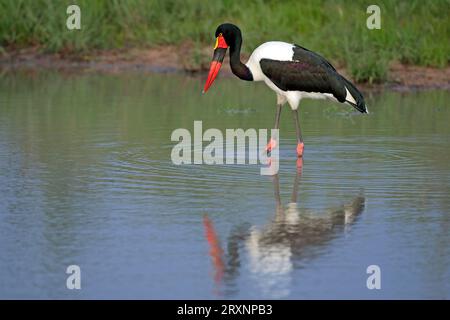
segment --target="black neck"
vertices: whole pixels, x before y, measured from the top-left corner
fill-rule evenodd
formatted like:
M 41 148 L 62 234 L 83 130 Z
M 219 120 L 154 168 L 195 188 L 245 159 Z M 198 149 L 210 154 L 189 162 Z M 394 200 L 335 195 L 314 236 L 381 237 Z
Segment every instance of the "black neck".
M 248 81 L 253 81 L 253 77 L 251 72 L 247 66 L 243 64 L 240 60 L 240 54 L 242 42 L 241 34 L 237 34 L 234 38 L 234 42 L 230 46 L 230 65 L 233 73 L 241 79 Z

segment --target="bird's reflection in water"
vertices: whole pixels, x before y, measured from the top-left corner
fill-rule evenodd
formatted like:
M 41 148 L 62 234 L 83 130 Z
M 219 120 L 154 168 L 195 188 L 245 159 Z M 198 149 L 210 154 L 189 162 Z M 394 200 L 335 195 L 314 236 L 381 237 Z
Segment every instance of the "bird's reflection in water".
M 357 217 L 364 211 L 365 199 L 362 195 L 355 196 L 349 203 L 320 212 L 298 208 L 297 201 L 301 177 L 302 165 L 300 165 L 295 177 L 290 202 L 284 207 L 280 194 L 279 174 L 270 177 L 273 181 L 276 206 L 275 216 L 263 227 L 241 225 L 234 228 L 227 239 L 227 245 L 225 253 L 221 248 L 220 243 L 212 222 L 206 214 L 204 218 L 204 225 L 214 267 L 214 278 L 218 289 L 223 282 L 226 289 L 233 289 L 235 280 L 239 274 L 242 260 L 240 256 L 246 255 L 250 272 L 265 298 L 282 298 L 288 296 L 292 279 L 292 269 L 300 268 L 302 263 L 320 254 L 331 241 L 346 231 L 347 227 L 355 223 Z

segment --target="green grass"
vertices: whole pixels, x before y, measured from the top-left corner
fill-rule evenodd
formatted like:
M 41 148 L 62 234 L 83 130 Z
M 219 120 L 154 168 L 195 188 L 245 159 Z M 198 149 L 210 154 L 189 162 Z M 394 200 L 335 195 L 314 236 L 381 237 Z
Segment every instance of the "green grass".
M 193 0 L 186 1 L 158 0 L 0 0 L 0 47 L 24 47 L 37 44 L 47 52 L 67 52 L 74 53 L 87 52 L 93 49 L 105 49 L 129 47 L 148 47 L 165 44 L 191 45 L 194 64 L 202 64 L 198 48 L 213 44 L 215 28 L 222 22 L 232 22 L 240 26 L 244 37 L 243 52 L 250 53 L 259 43 L 270 40 L 280 40 L 294 42 L 320 53 L 336 64 L 346 66 L 356 81 L 382 81 L 386 79 L 390 63 L 394 61 L 410 64 L 439 67 L 447 66 L 450 59 L 450 0 L 375 1 L 381 8 L 381 30 L 370 30 L 366 28 L 366 8 L 374 1 L 338 1 L 316 0 L 291 1 Z M 80 31 L 69 31 L 66 27 L 66 7 L 71 4 L 79 4 L 82 14 Z

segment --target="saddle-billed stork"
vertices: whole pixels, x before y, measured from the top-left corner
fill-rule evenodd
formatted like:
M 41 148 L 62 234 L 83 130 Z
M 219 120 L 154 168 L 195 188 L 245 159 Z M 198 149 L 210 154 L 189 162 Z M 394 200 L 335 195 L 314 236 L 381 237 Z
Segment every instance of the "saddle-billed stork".
M 368 113 L 363 96 L 359 90 L 348 80 L 338 73 L 334 67 L 324 58 L 318 54 L 298 45 L 279 41 L 272 41 L 264 43 L 254 50 L 246 64 L 240 62 L 240 54 L 242 42 L 241 30 L 233 24 L 227 23 L 220 25 L 215 32 L 216 42 L 208 76 L 204 87 L 203 94 L 208 90 L 217 76 L 228 48 L 230 48 L 230 64 L 232 72 L 242 80 L 251 81 L 264 81 L 277 95 L 277 108 L 275 120 L 275 129 L 279 129 L 279 122 L 282 106 L 287 102 L 291 107 L 296 126 L 297 144 L 297 156 L 302 158 L 304 147 L 303 140 L 300 127 L 297 108 L 302 98 L 312 98 L 317 99 L 328 98 L 341 103 L 347 103 L 363 113 Z M 266 148 L 269 153 L 278 143 L 272 138 Z

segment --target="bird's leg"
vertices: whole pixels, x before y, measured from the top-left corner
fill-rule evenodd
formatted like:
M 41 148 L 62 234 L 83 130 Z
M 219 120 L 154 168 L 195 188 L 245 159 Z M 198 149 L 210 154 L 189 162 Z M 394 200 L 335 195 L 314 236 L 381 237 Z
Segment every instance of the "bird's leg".
M 297 110 L 293 110 L 293 114 L 296 124 L 297 145 L 297 155 L 298 157 L 302 157 L 303 156 L 304 146 L 303 140 L 301 132 L 298 114 L 298 110 L 296 109 Z
M 279 129 L 279 124 L 282 106 L 282 104 L 277 104 L 277 109 L 276 113 L 274 129 Z M 272 137 L 266 147 L 266 152 L 269 153 L 277 146 L 277 141 L 274 139 Z
M 282 205 L 280 193 L 280 188 L 279 177 L 278 173 L 273 176 L 274 192 L 274 193 L 276 204 L 277 213 L 282 212 Z

